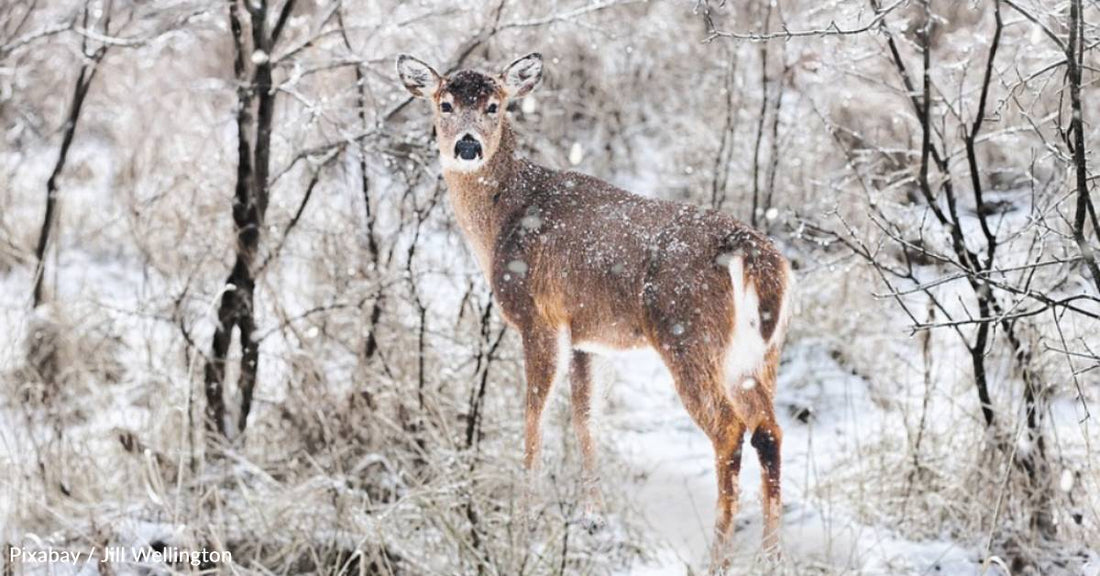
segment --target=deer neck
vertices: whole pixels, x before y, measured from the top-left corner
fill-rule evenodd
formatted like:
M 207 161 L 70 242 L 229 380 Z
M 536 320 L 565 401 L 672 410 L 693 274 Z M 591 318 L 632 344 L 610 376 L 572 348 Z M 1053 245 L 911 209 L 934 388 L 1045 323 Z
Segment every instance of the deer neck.
M 487 162 L 477 171 L 467 172 L 445 169 L 443 175 L 448 187 L 448 194 L 461 230 L 473 249 L 483 273 L 491 280 L 492 251 L 506 216 L 506 207 L 514 204 L 508 193 L 509 186 L 515 176 L 519 162 L 515 157 L 515 137 L 510 127 L 505 121 L 497 150 Z

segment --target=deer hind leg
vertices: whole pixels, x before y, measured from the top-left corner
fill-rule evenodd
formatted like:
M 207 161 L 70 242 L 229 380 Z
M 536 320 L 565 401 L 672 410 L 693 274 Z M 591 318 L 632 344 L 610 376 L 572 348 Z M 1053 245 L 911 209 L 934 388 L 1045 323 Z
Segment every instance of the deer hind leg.
M 584 516 L 583 521 L 590 532 L 599 529 L 602 525 L 602 520 L 598 514 L 601 504 L 598 475 L 596 469 L 595 443 L 591 431 L 592 390 L 591 365 L 591 356 L 585 352 L 574 351 L 572 355 L 571 376 L 571 389 L 572 423 L 582 455 L 582 488 L 584 500 Z
M 706 356 L 704 351 L 666 350 L 663 354 L 666 363 L 673 375 L 679 396 L 696 424 L 705 432 L 711 441 L 715 452 L 717 492 L 715 527 L 715 538 L 712 548 L 712 564 L 716 571 L 728 566 L 730 549 L 739 499 L 739 476 L 741 461 L 741 447 L 745 428 L 736 417 L 732 405 L 723 390 L 720 363 L 716 358 L 713 362 L 698 359 Z
M 715 533 L 722 548 L 727 550 L 733 538 L 738 505 L 741 493 L 740 483 L 741 465 L 741 445 L 745 439 L 745 424 L 736 421 L 727 423 L 726 432 L 718 437 L 719 441 L 714 443 L 715 471 L 718 476 L 718 516 L 715 522 Z
M 781 493 L 781 459 L 782 431 L 775 418 L 773 401 L 779 358 L 779 349 L 774 347 L 769 350 L 764 364 L 756 375 L 761 387 L 757 391 L 765 401 L 756 409 L 760 417 L 753 429 L 751 443 L 757 453 L 761 467 L 761 497 L 764 523 L 762 548 L 766 554 L 773 555 L 778 554 L 779 540 L 779 525 L 782 512 Z
M 780 478 L 782 431 L 772 416 L 760 424 L 753 433 L 751 442 L 757 453 L 760 462 L 762 479 L 761 494 L 764 521 L 763 536 L 763 550 L 769 554 L 777 552 L 779 543 L 778 530 L 781 511 L 781 491 Z
M 703 382 L 699 395 L 709 408 L 704 416 L 695 418 L 711 440 L 715 454 L 717 489 L 714 536 L 712 548 L 712 567 L 716 570 L 723 570 L 729 567 L 736 516 L 738 511 L 740 493 L 739 480 L 743 439 L 745 428 L 735 417 L 733 409 L 721 390 L 718 379 Z

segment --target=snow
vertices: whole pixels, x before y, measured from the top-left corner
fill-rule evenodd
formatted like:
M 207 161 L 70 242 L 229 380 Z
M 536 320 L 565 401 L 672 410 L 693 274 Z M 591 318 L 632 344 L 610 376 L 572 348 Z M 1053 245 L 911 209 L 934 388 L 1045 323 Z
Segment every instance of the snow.
M 845 446 L 833 438 L 873 433 L 873 428 L 884 425 L 889 416 L 870 401 L 866 383 L 838 366 L 820 345 L 808 341 L 790 346 L 781 371 L 777 404 L 784 433 L 784 511 L 782 523 L 783 563 L 789 567 L 826 566 L 839 571 L 857 571 L 862 574 L 934 573 L 961 576 L 980 574 L 975 552 L 948 541 L 914 542 L 891 533 L 889 527 L 864 525 L 816 494 L 819 473 L 825 475 L 846 458 Z M 657 356 L 648 352 L 632 352 L 613 359 L 614 383 L 609 391 L 617 403 L 614 412 L 603 417 L 603 430 L 615 434 L 614 447 L 634 468 L 638 484 L 634 498 L 658 547 L 649 563 L 631 568 L 623 574 L 684 574 L 687 568 L 704 573 L 709 557 L 716 493 L 712 447 L 681 406 L 670 377 Z M 735 568 L 759 565 L 761 526 L 759 463 L 746 442 L 741 475 L 741 503 L 734 542 Z M 819 407 L 809 424 L 795 420 L 787 407 L 808 404 Z M 844 406 L 859 418 L 842 416 Z
M 582 146 L 579 142 L 574 142 L 571 147 L 568 156 L 570 164 L 574 166 L 580 165 L 584 158 L 584 150 Z
M 945 536 L 941 538 L 910 539 L 884 521 L 878 523 L 833 494 L 835 475 L 850 480 L 869 443 L 899 438 L 898 407 L 879 400 L 872 383 L 839 363 L 828 340 L 803 337 L 792 340 L 785 351 L 775 405 L 784 431 L 784 501 L 781 566 L 794 571 L 825 571 L 870 574 L 939 574 L 963 576 L 982 574 L 983 552 Z M 704 572 L 708 563 L 716 495 L 711 444 L 684 411 L 667 372 L 654 352 L 631 352 L 611 359 L 611 372 L 599 381 L 606 388 L 607 402 L 597 435 L 614 458 L 626 461 L 631 481 L 603 478 L 601 489 L 623 491 L 645 523 L 640 541 L 652 545 L 644 561 L 625 567 L 621 574 L 679 574 Z M 146 334 L 153 334 L 154 347 L 166 347 L 170 338 L 134 314 L 133 303 L 160 289 L 160 279 L 146 277 L 135 259 L 82 248 L 69 239 L 59 251 L 57 282 L 73 307 L 101 307 L 134 349 L 140 349 Z M 761 527 L 759 465 L 747 443 L 741 477 L 741 503 L 734 543 L 734 568 L 752 572 L 765 566 L 758 556 Z M 26 325 L 35 319 L 25 309 L 29 270 L 18 269 L 0 277 L 0 323 L 0 358 L 5 366 L 16 365 Z M 117 427 L 147 429 L 166 413 L 135 407 L 137 396 L 150 393 L 145 377 L 135 377 L 122 384 L 103 405 L 108 417 L 84 426 L 82 431 L 111 439 Z M 129 508 L 114 509 L 116 543 L 134 546 L 157 539 L 171 541 L 181 529 L 169 523 L 145 522 Z M 293 316 L 310 308 L 307 268 L 291 257 L 278 268 L 287 315 Z M 1087 446 L 1091 438 L 1082 425 L 1082 403 L 1060 398 L 1051 407 L 1056 434 L 1069 446 Z M 265 383 L 262 391 L 270 403 L 280 402 L 291 365 L 284 360 L 286 343 L 275 337 L 265 342 Z M 437 310 L 453 309 L 467 287 L 461 277 L 437 276 L 442 281 L 432 284 L 428 305 Z M 427 262 L 441 261 L 457 250 L 450 235 L 433 234 L 422 236 L 420 249 Z M 93 565 L 32 568 L 28 573 L 95 574 Z M 5 421 L 0 438 L 9 454 L 23 439 L 10 433 L 20 428 Z M 257 502 L 276 501 L 276 487 L 261 479 L 255 489 Z M 1100 575 L 1100 563 L 1095 552 L 1080 564 L 1080 575 Z M 942 427 L 962 412 L 956 407 L 935 409 L 940 418 L 933 428 Z M 921 397 L 901 382 L 897 404 L 911 403 Z M 1063 491 L 1069 492 L 1079 480 L 1068 469 L 1058 480 Z M 148 502 L 161 503 L 172 494 L 148 487 Z M 320 478 L 297 489 L 312 498 L 311 488 L 337 480 Z M 169 412 L 185 406 L 178 392 L 164 403 Z M 0 498 L 0 514 L 7 518 L 18 502 Z M 50 539 L 27 533 L 24 539 L 42 547 L 52 546 Z M 76 197 L 90 206 L 103 197 L 89 191 Z M 517 274 L 526 273 L 526 263 L 517 260 L 508 266 Z M 302 331 L 310 339 L 320 335 L 316 325 Z M 904 339 L 887 352 L 905 354 Z M 260 478 L 262 470 L 248 468 L 247 476 Z M 620 538 L 612 519 L 609 539 Z M 542 225 L 537 215 L 530 217 L 532 229 Z M 305 499 L 288 510 L 309 505 Z M 100 441 L 101 457 L 110 456 Z M 517 436 L 514 451 L 522 451 Z M 135 368 L 145 364 L 131 358 Z M 0 417 L 13 418 L 7 409 Z
M 151 472 L 163 456 L 169 469 L 186 456 L 185 419 L 201 378 L 201 356 L 186 354 L 170 301 L 186 291 L 179 312 L 200 349 L 207 348 L 232 239 L 228 209 L 235 148 L 230 70 L 216 55 L 182 57 L 113 50 L 93 90 L 62 181 L 61 222 L 51 250 L 48 287 L 60 289 L 56 304 L 29 310 L 33 268 L 25 261 L 0 262 L 0 379 L 22 367 L 32 327 L 65 329 L 75 365 L 85 361 L 82 344 L 115 345 L 120 378 L 103 378 L 85 365 L 60 404 L 65 441 L 42 447 L 54 431 L 16 395 L 0 396 L 0 540 L 40 549 L 81 546 L 92 534 L 121 546 L 188 545 L 204 530 L 217 539 L 274 531 L 256 547 L 278 548 L 289 537 L 359 546 L 364 538 L 389 539 L 415 572 L 444 573 L 455 543 L 422 520 L 428 506 L 451 507 L 470 481 L 459 473 L 410 496 L 405 464 L 355 438 L 339 436 L 340 450 L 368 452 L 345 470 L 319 461 L 306 478 L 283 479 L 286 436 L 262 427 L 224 465 L 202 468 L 183 490 Z M 803 315 L 784 352 L 776 405 L 784 433 L 783 573 L 1007 575 L 993 528 L 1024 532 L 991 512 L 1004 470 L 983 459 L 968 359 L 950 330 L 933 331 L 926 367 L 895 303 L 873 299 L 884 288 L 825 238 L 802 232 L 806 212 L 883 209 L 932 247 L 948 246 L 945 231 L 928 225 L 926 209 L 899 196 L 913 183 L 904 169 L 862 198 L 849 174 L 880 167 L 862 155 L 913 158 L 914 115 L 890 86 L 861 81 L 862 72 L 878 73 L 881 37 L 859 37 L 823 43 L 787 42 L 783 59 L 793 65 L 783 102 L 776 204 L 757 212 L 807 265 Z M 428 387 L 439 396 L 430 441 L 448 444 L 470 381 L 467 357 L 478 341 L 471 319 L 489 295 L 448 208 L 426 209 L 438 171 L 422 112 L 408 112 L 363 143 L 384 257 L 378 271 L 364 262 L 357 155 L 349 154 L 340 174 L 327 173 L 301 223 L 257 290 L 261 369 L 252 421 L 267 424 L 285 407 L 305 402 L 329 435 L 338 407 L 325 402 L 355 387 L 408 386 L 417 369 L 409 337 L 418 319 L 403 288 L 419 280 L 426 321 Z M 512 31 L 470 56 L 470 66 L 547 35 L 553 69 L 547 86 L 519 101 L 518 129 L 536 161 L 578 167 L 638 194 L 706 205 L 715 171 L 731 175 L 724 211 L 749 217 L 752 133 L 758 115 L 756 46 L 682 41 L 699 22 L 674 3 L 644 8 L 654 27 L 613 12 L 601 25 L 623 27 L 594 46 L 588 25 Z M 609 462 L 600 489 L 630 506 L 612 509 L 595 541 L 625 549 L 620 575 L 705 574 L 710 554 L 716 495 L 711 443 L 687 415 L 659 358 L 649 351 L 616 355 L 597 380 L 605 395 L 597 420 L 601 462 Z M 1060 337 L 1044 319 L 1029 345 L 1048 382 L 1047 440 L 1058 470 L 1049 483 L 1061 507 L 1061 548 L 1031 550 L 1045 576 L 1100 576 L 1100 549 L 1086 537 L 1099 533 L 1100 479 L 1097 475 L 1096 371 L 1052 351 Z M 54 90 L 48 60 L 28 60 L 50 75 L 13 63 L 19 83 L 0 85 L 0 99 L 18 113 L 1 149 L 0 234 L 24 258 L 40 223 L 42 192 L 57 153 L 57 129 L 69 90 Z M 1004 237 L 1020 237 L 997 255 L 1006 267 L 1028 263 L 1036 218 L 1061 235 L 1055 217 L 1062 206 L 1042 204 L 1066 189 L 1029 189 L 1030 181 L 1059 183 L 1043 162 L 1015 170 L 1025 156 L 1048 152 L 1000 108 L 980 144 L 1000 165 L 987 176 L 986 203 L 1006 206 L 989 220 Z M 333 46 L 323 42 L 298 57 L 277 110 L 276 167 L 300 149 L 355 130 L 354 90 L 343 65 L 329 76 L 306 65 Z M 434 16 L 425 5 L 397 4 L 390 20 L 411 25 L 374 28 L 369 11 L 350 27 L 365 61 L 371 105 L 405 100 L 387 55 L 406 39 L 437 63 L 448 62 L 454 42 L 469 40 L 477 7 Z M 511 506 L 508 481 L 521 473 L 523 374 L 518 339 L 511 333 L 501 346 L 488 387 L 484 476 L 494 475 L 493 505 Z M 756 574 L 772 568 L 760 557 L 760 465 L 746 442 L 732 573 Z M 370 327 L 356 319 L 380 283 L 392 289 L 384 321 L 393 374 L 364 373 L 353 348 Z M 726 167 L 712 163 L 727 56 L 737 57 L 734 147 Z M 1007 421 L 1020 420 L 1020 382 L 1003 349 L 994 349 L 988 362 L 995 403 Z M 574 481 L 572 429 L 547 434 L 545 464 L 561 487 Z M 297 169 L 277 187 L 268 224 L 274 238 L 300 197 Z M 841 158 L 807 103 L 826 121 L 867 142 L 852 158 Z M 960 222 L 970 247 L 980 251 L 983 236 L 959 171 Z M 49 489 L 33 474 L 42 455 L 74 498 L 42 504 Z M 944 38 L 937 52 L 972 52 L 976 35 L 967 26 Z M 970 290 L 959 281 L 937 292 L 957 317 Z M 27 566 L 27 574 L 97 574 L 96 565 Z M 1097 342 L 1094 326 L 1070 317 L 1065 327 L 1072 343 Z M 1071 275 L 1051 287 L 1050 297 L 1071 296 L 1093 288 Z M 1046 50 L 1030 50 L 1040 60 L 1055 56 L 1037 26 L 1013 32 Z M 224 43 L 224 16 L 210 15 L 218 42 L 198 31 L 188 48 Z M 396 503 L 368 510 L 364 476 Z M 876 247 L 878 226 L 858 217 L 850 230 Z M 186 495 L 192 489 L 220 503 L 214 519 Z M 438 469 L 452 472 L 467 454 L 445 447 Z M 968 113 L 972 91 L 943 77 L 941 87 L 960 88 L 960 113 Z M 1025 433 L 1006 437 L 1022 456 L 1037 447 Z M 350 309 L 314 322 L 305 315 L 327 304 Z M 385 421 L 389 444 L 403 442 L 401 422 Z M 510 281 L 530 273 L 528 261 L 508 262 Z M 935 282 L 944 269 L 916 266 L 917 279 Z M 545 228 L 540 214 L 527 214 L 521 224 L 532 233 Z M 528 6 L 508 2 L 502 22 L 514 21 Z M 1048 236 L 1037 250 L 1072 258 Z M 911 25 L 899 12 L 886 23 L 900 35 Z M 908 481 L 916 484 L 908 513 L 899 495 Z M 125 455 L 119 439 L 130 437 L 142 449 Z M 820 20 L 832 9 L 819 8 L 795 19 Z M 964 58 L 934 73 L 962 74 Z M 539 553 L 557 553 L 549 539 L 532 544 Z M 412 218 L 431 214 L 412 240 Z M 928 476 L 915 475 L 909 459 L 921 459 Z M 558 386 L 556 403 L 568 405 L 568 386 Z M 597 343 L 573 343 L 599 354 L 609 352 Z M 268 62 L 273 55 L 257 49 L 251 62 Z M 612 273 L 622 275 L 626 265 L 608 260 Z M 404 254 L 417 253 L 404 277 Z M 916 451 L 918 422 L 926 444 Z M 783 236 L 786 220 L 801 228 Z M 294 15 L 291 29 L 311 20 Z
M 533 114 L 536 112 L 538 105 L 537 99 L 533 96 L 529 95 L 523 99 L 521 103 L 521 111 L 525 114 Z

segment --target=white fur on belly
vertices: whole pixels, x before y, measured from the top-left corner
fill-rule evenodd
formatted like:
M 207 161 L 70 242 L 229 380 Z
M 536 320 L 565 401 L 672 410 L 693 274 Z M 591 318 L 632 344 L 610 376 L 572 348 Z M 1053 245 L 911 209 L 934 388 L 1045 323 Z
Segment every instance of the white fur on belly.
M 587 353 L 600 356 L 611 356 L 622 352 L 622 350 L 597 342 L 575 342 L 572 347 L 576 350 Z

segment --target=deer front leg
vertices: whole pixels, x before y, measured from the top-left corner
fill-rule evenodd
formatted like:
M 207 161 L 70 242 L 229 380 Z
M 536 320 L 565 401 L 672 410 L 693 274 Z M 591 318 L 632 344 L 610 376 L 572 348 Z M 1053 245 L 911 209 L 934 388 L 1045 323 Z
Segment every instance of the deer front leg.
M 571 398 L 573 427 L 582 455 L 582 471 L 583 523 L 591 533 L 603 527 L 603 520 L 599 514 L 601 506 L 598 475 L 596 469 L 595 443 L 591 431 L 591 399 L 593 386 L 591 376 L 591 356 L 584 352 L 574 351 L 572 355 L 571 376 Z
M 540 464 L 541 438 L 541 421 L 547 400 L 556 381 L 562 378 L 568 369 L 568 353 L 571 347 L 567 330 L 556 333 L 552 328 L 541 326 L 532 326 L 523 333 L 526 381 L 524 466 L 527 475 L 524 502 L 526 520 L 531 521 L 534 485 L 537 481 Z

